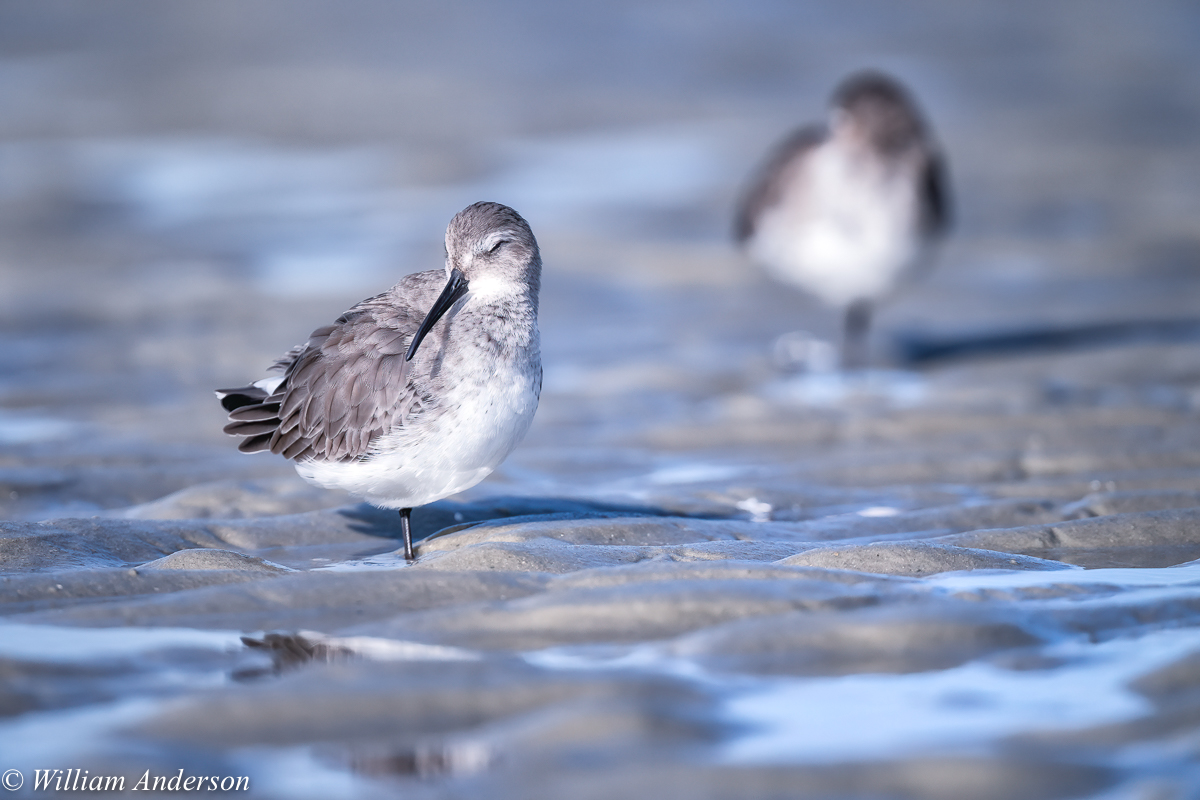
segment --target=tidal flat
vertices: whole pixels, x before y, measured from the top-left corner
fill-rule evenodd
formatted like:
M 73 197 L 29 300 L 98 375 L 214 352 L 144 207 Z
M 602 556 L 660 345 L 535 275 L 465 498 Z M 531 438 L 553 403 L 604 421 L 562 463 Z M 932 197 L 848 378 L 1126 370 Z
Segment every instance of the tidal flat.
M 215 776 L 262 798 L 848 798 L 1177 800 L 1200 796 L 1200 175 L 1200 15 L 1186 2 L 924 3 L 633 3 L 424 9 L 392 4 L 213 3 L 206 10 L 126 1 L 0 8 L 0 525 L 0 770 L 20 769 L 30 797 L 36 769 L 102 776 Z M 546 382 L 533 428 L 497 473 L 464 494 L 413 511 L 416 562 L 397 556 L 398 516 L 304 484 L 283 459 L 238 454 L 212 390 L 252 379 L 310 331 L 410 272 L 438 267 L 445 221 L 474 200 L 506 202 L 531 221 L 546 261 L 540 314 Z M 955 230 L 927 275 L 879 310 L 870 369 L 845 375 L 794 359 L 795 342 L 836 342 L 837 315 L 748 266 L 729 242 L 732 207 L 749 170 L 790 127 L 820 116 L 829 87 L 863 65 L 891 69 L 913 87 L 948 152 L 955 202 Z

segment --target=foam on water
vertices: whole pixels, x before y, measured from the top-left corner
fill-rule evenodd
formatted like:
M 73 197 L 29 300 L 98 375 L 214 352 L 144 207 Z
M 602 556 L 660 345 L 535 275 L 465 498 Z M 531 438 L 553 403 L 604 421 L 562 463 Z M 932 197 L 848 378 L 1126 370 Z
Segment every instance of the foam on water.
M 769 502 L 759 500 L 757 497 L 750 497 L 736 503 L 735 507 L 750 514 L 751 521 L 756 522 L 766 522 L 770 521 L 773 507 Z
M 891 506 L 871 506 L 855 512 L 860 516 L 870 518 L 878 518 L 895 516 L 900 513 L 900 510 Z

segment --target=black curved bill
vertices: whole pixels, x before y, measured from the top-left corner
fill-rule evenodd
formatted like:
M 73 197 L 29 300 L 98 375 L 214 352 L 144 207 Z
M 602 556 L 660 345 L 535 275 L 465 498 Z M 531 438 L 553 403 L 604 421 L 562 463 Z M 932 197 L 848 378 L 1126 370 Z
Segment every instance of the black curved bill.
M 468 283 L 461 271 L 457 268 L 452 271 L 448 282 L 419 327 L 405 356 L 405 362 L 410 361 L 413 357 L 422 341 L 441 318 L 450 308 L 468 290 Z

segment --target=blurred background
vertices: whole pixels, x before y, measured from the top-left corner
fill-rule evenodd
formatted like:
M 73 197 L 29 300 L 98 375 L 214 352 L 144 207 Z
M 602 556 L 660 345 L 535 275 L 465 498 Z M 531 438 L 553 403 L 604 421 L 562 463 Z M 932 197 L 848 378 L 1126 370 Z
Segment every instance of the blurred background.
M 776 336 L 798 328 L 831 339 L 839 324 L 835 314 L 748 267 L 730 244 L 731 211 L 750 171 L 790 128 L 823 117 L 829 92 L 848 72 L 870 66 L 890 71 L 914 90 L 948 155 L 956 205 L 956 227 L 932 274 L 880 311 L 875 346 L 878 363 L 895 371 L 866 402 L 874 408 L 995 408 L 1010 416 L 1064 400 L 1090 407 L 1139 403 L 1186 412 L 1200 404 L 1200 359 L 1191 340 L 1200 284 L 1200 12 L 1194 2 L 941 0 L 822 2 L 763 0 L 405 3 L 384 1 L 230 0 L 170 4 L 145 0 L 2 0 L 0 21 L 0 516 L 21 519 L 100 513 L 207 482 L 242 478 L 295 480 L 282 460 L 238 455 L 210 390 L 251 380 L 311 330 L 410 272 L 440 267 L 443 229 L 454 213 L 476 199 L 509 203 L 529 220 L 543 248 L 545 395 L 528 441 L 479 492 L 595 493 L 657 470 L 691 468 L 691 480 L 722 478 L 721 464 L 818 457 L 850 436 L 804 426 L 830 420 L 844 394 L 821 395 L 782 376 L 770 353 Z M 913 337 L 948 341 L 996 333 L 1183 320 L 1172 341 L 1079 358 L 1055 354 L 911 364 L 898 344 Z M 897 480 L 852 471 L 819 475 L 824 483 Z M 305 502 L 336 506 L 346 498 L 312 495 Z M 1162 436 L 1152 424 L 1132 436 Z

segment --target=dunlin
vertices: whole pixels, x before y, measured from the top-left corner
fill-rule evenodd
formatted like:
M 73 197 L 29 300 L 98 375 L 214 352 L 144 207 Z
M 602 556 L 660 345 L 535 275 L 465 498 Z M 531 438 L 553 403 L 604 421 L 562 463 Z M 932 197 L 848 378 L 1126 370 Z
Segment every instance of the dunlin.
M 749 256 L 774 277 L 810 293 L 844 314 L 842 361 L 846 368 L 866 365 L 866 339 L 873 307 L 928 262 L 933 244 L 947 229 L 949 210 L 944 161 L 928 127 L 908 92 L 895 79 L 874 71 L 852 75 L 834 93 L 829 123 L 800 129 L 778 147 L 755 176 L 738 209 L 734 234 Z
M 387 292 L 360 302 L 273 365 L 280 374 L 244 387 L 217 391 L 231 421 L 223 430 L 243 438 L 238 447 L 244 452 L 269 451 L 293 460 L 299 474 L 311 484 L 344 490 L 378 507 L 399 509 L 406 559 L 413 560 L 410 510 L 472 487 L 492 472 L 525 436 L 538 405 L 542 376 L 537 318 L 541 263 L 538 245 L 527 222 L 508 206 L 483 202 L 469 206 L 452 218 L 445 235 L 446 268 L 409 275 Z

